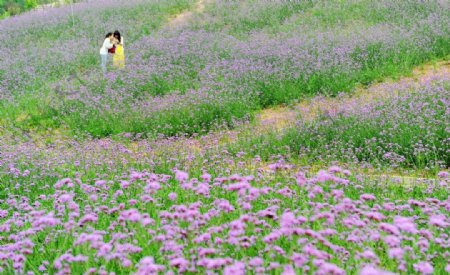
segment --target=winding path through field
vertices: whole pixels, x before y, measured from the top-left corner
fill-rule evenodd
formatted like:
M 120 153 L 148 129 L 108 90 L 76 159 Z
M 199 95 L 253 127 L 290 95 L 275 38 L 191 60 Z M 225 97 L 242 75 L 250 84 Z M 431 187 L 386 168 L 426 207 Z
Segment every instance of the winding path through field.
M 286 128 L 293 126 L 298 120 L 311 121 L 317 118 L 321 114 L 331 113 L 337 110 L 343 105 L 349 106 L 350 105 L 357 106 L 375 101 L 384 99 L 392 95 L 387 92 L 400 84 L 414 87 L 434 79 L 444 77 L 450 77 L 450 61 L 443 61 L 438 63 L 422 65 L 416 68 L 409 77 L 403 77 L 397 80 L 388 79 L 382 82 L 365 87 L 361 87 L 356 89 L 352 92 L 339 97 L 330 97 L 318 96 L 289 107 L 281 106 L 265 109 L 256 114 L 255 122 L 244 125 L 231 130 L 216 131 L 204 136 L 197 138 L 180 139 L 172 143 L 171 148 L 177 148 L 174 150 L 185 150 L 191 153 L 199 153 L 209 149 L 223 145 L 230 144 L 238 140 L 241 134 L 256 133 L 261 133 L 273 131 L 281 131 Z M 424 183 L 436 180 L 415 176 L 409 176 L 397 175 L 373 172 L 362 172 L 368 177 L 376 181 L 389 182 L 397 182 L 409 186 L 420 183 Z
M 388 96 L 387 91 L 391 86 L 395 86 L 401 83 L 413 86 L 417 86 L 439 76 L 450 76 L 450 61 L 445 61 L 430 65 L 430 64 L 421 66 L 415 69 L 410 77 L 404 77 L 398 80 L 387 80 L 380 83 L 374 84 L 366 88 L 357 88 L 354 92 L 346 94 L 341 97 L 316 97 L 310 100 L 306 100 L 292 107 L 276 107 L 263 110 L 257 117 L 259 127 L 266 127 L 279 129 L 286 127 L 291 124 L 300 117 L 304 120 L 310 121 L 315 118 L 320 114 L 332 113 L 337 110 L 340 105 L 354 103 L 354 105 L 370 103 L 372 101 L 382 99 Z
M 450 61 L 444 61 L 434 64 L 422 65 L 415 69 L 410 77 L 403 77 L 398 80 L 386 80 L 380 83 L 365 87 L 358 88 L 353 92 L 340 97 L 330 98 L 332 97 L 315 97 L 290 107 L 281 106 L 264 109 L 256 115 L 256 122 L 254 126 L 259 131 L 265 129 L 269 131 L 282 129 L 288 127 L 293 124 L 300 118 L 307 121 L 311 121 L 320 114 L 331 113 L 337 110 L 340 105 L 352 103 L 360 103 L 362 104 L 381 99 L 388 96 L 386 91 L 389 90 L 389 86 L 394 86 L 400 83 L 407 83 L 413 85 L 418 85 L 425 82 L 431 78 L 438 76 L 450 76 Z M 173 29 L 185 26 L 194 15 L 202 13 L 205 9 L 205 5 L 211 2 L 211 0 L 198 0 L 193 9 L 184 11 L 176 15 L 169 20 L 165 28 Z M 230 135 L 235 136 L 237 131 L 226 131 Z M 223 135 L 225 133 L 219 132 Z
M 308 100 L 305 100 L 293 106 L 281 106 L 265 109 L 256 114 L 256 120 L 250 125 L 245 125 L 232 130 L 222 131 L 211 133 L 195 142 L 189 139 L 190 145 L 198 150 L 202 148 L 202 144 L 210 145 L 212 141 L 222 140 L 225 143 L 233 142 L 243 130 L 249 131 L 253 133 L 257 133 L 273 131 L 279 131 L 294 125 L 297 120 L 312 121 L 321 114 L 332 113 L 339 109 L 339 106 L 346 105 L 352 105 L 356 106 L 368 103 L 385 98 L 389 95 L 387 91 L 400 84 L 406 84 L 412 87 L 417 86 L 434 78 L 445 76 L 450 76 L 450 61 L 444 61 L 434 64 L 429 64 L 421 66 L 415 69 L 410 77 L 403 77 L 398 80 L 386 80 L 380 83 L 374 84 L 366 88 L 362 87 L 356 89 L 352 92 L 339 97 L 331 97 L 317 96 Z

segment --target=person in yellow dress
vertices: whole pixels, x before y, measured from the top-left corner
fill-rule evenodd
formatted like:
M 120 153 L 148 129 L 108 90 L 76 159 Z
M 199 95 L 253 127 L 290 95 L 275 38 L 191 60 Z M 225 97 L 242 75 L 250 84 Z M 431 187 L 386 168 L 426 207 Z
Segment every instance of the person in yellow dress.
M 123 37 L 117 29 L 114 33 L 114 38 L 118 40 L 119 42 L 116 46 L 115 52 L 113 56 L 113 66 L 117 68 L 124 68 L 125 64 L 124 44 Z

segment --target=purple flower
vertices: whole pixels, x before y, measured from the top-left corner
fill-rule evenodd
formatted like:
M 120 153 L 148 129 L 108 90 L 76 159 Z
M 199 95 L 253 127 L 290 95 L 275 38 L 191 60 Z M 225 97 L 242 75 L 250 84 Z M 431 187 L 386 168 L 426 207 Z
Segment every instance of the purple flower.
M 189 174 L 183 171 L 178 170 L 175 172 L 175 176 L 176 180 L 180 182 L 181 183 L 182 183 L 188 180 L 189 176 L 187 175 Z
M 125 210 L 120 213 L 120 215 L 119 219 L 123 221 L 138 222 L 140 222 L 142 218 L 142 217 L 138 210 L 136 209 L 128 209 L 130 210 Z
M 119 182 L 121 183 L 120 184 L 121 188 L 125 189 L 129 187 L 131 184 L 129 181 L 125 181 L 123 180 Z
M 305 174 L 301 172 L 300 172 L 296 174 L 296 181 L 299 186 L 302 186 L 306 184 L 307 180 Z
M 280 224 L 281 228 L 291 228 L 295 226 L 298 223 L 296 218 L 294 214 L 290 212 L 286 212 L 282 214 L 280 220 Z
M 359 275 L 394 275 L 394 273 L 393 273 L 378 269 L 374 267 L 369 265 L 370 266 L 366 266 L 360 271 Z
M 449 173 L 446 171 L 441 171 L 438 173 L 438 177 L 444 179 L 450 178 L 449 177 Z
M 223 271 L 223 275 L 244 275 L 246 274 L 245 269 L 245 264 L 241 262 L 237 262 L 233 264 L 225 267 Z
M 399 238 L 393 235 L 389 235 L 384 238 L 384 242 L 390 247 L 395 247 L 400 245 L 401 241 Z
M 395 259 L 399 260 L 399 261 L 403 259 L 404 251 L 403 249 L 398 247 L 393 247 L 395 248 L 390 248 L 388 252 L 389 257 Z
M 324 263 L 319 263 L 318 269 L 316 273 L 326 275 L 324 274 L 335 275 L 341 275 L 346 274 L 344 270 L 335 265 L 331 263 L 323 262 Z
M 171 260 L 170 262 L 170 266 L 177 268 L 180 271 L 178 272 L 183 272 L 187 270 L 188 269 L 189 261 L 186 260 L 186 259 L 179 257 L 181 258 L 176 258 Z
M 373 201 L 377 198 L 374 195 L 370 194 L 364 194 L 360 196 L 361 201 L 362 200 L 369 201 Z
M 177 194 L 172 192 L 171 194 L 170 192 L 168 196 L 169 200 L 173 201 L 177 199 Z
M 378 257 L 377 256 L 373 251 L 369 250 L 365 250 L 364 252 L 360 254 L 361 257 L 366 259 L 369 260 L 377 262 L 378 261 Z
M 64 179 L 63 179 L 57 182 L 54 186 L 56 189 L 60 189 L 64 186 L 69 187 L 67 188 L 72 188 L 74 185 L 70 178 L 66 178 Z
M 302 267 L 302 266 L 308 262 L 308 257 L 302 254 L 296 253 L 294 252 L 292 255 L 291 259 L 295 266 L 298 268 Z
M 416 234 L 418 231 L 416 225 L 411 218 L 398 216 L 394 218 L 394 223 L 399 229 L 408 233 Z
M 231 259 L 227 258 L 202 258 L 204 259 L 200 259 L 197 263 L 197 265 L 201 266 L 209 270 L 210 270 L 218 269 L 226 265 L 231 263 Z
M 250 266 L 257 267 L 262 266 L 264 262 L 262 258 L 258 257 L 254 257 L 256 258 L 253 258 L 248 262 Z
M 415 271 L 422 274 L 432 274 L 434 270 L 433 266 L 430 263 L 426 262 L 420 262 L 418 263 L 413 265 Z
M 148 274 L 152 274 L 156 275 L 165 270 L 165 267 L 161 265 L 155 264 L 153 258 L 151 257 L 146 257 L 142 258 L 137 266 L 137 274 L 142 275 Z
M 95 186 L 100 187 L 104 187 L 106 185 L 106 181 L 104 180 L 99 180 L 95 182 Z
M 326 171 L 322 170 L 320 170 L 317 175 L 317 181 L 323 183 L 327 181 L 332 181 L 336 178 L 334 176 L 330 174 Z
M 385 223 L 381 223 L 379 226 L 380 230 L 385 231 L 387 233 L 395 235 L 399 235 L 400 233 L 397 227 L 393 225 Z
M 79 221 L 79 226 L 83 227 L 86 223 L 96 223 L 98 220 L 98 216 L 95 214 L 86 214 L 86 215 L 82 217 Z
M 434 216 L 430 216 L 429 220 L 429 224 L 433 226 L 435 226 L 445 228 L 449 227 L 450 223 L 446 221 L 447 219 L 447 217 L 443 215 L 432 215 Z
M 293 265 L 285 265 L 283 269 L 283 272 L 280 274 L 285 275 L 296 275 L 296 273 L 293 267 L 291 266 Z
M 343 171 L 342 168 L 341 168 L 337 166 L 331 166 L 328 170 L 328 172 L 333 173 L 341 173 Z

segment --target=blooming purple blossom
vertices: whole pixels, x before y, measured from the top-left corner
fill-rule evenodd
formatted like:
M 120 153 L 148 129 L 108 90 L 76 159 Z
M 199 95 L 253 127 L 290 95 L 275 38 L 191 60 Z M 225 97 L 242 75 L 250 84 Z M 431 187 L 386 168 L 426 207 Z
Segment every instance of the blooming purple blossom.
M 420 273 L 423 274 L 433 274 L 434 267 L 433 269 L 433 267 L 430 263 L 426 262 L 420 262 L 418 263 L 413 265 L 415 271 Z

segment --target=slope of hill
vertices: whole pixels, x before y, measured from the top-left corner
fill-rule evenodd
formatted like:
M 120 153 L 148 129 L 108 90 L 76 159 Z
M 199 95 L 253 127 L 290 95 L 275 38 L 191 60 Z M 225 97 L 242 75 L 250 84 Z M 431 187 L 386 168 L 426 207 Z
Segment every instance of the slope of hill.
M 359 2 L 323 1 L 287 2 L 283 4 L 261 3 L 257 1 L 208 3 L 204 12 L 196 16 L 181 28 L 158 31 L 172 15 L 184 9 L 195 9 L 195 1 L 133 1 L 123 3 L 108 1 L 75 5 L 75 26 L 66 7 L 41 13 L 33 13 L 1 21 L 1 39 L 9 42 L 3 52 L 0 67 L 2 115 L 19 128 L 47 127 L 69 127 L 75 134 L 86 133 L 99 137 L 129 132 L 152 136 L 203 133 L 218 127 L 231 126 L 237 121 L 249 119 L 254 110 L 273 105 L 285 103 L 319 93 L 331 95 L 351 90 L 360 83 L 367 84 L 385 77 L 409 72 L 412 67 L 428 60 L 444 57 L 449 54 L 449 34 L 448 3 L 437 1 L 418 3 L 414 1 L 403 1 L 398 3 L 365 1 Z M 120 28 L 127 39 L 127 65 L 124 71 L 111 71 L 109 79 L 100 77 L 98 50 L 104 32 Z

